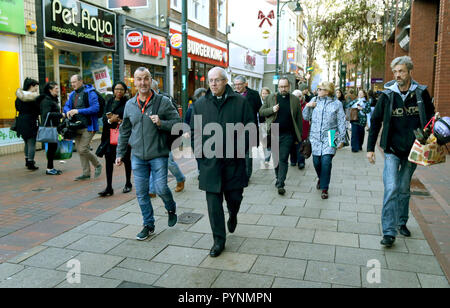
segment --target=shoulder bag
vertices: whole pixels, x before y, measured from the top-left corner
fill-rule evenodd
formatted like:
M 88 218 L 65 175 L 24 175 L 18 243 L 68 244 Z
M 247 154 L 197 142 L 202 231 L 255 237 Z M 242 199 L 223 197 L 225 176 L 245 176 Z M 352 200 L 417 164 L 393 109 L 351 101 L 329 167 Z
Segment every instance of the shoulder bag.
M 44 123 L 44 126 L 40 126 L 38 130 L 36 141 L 38 142 L 49 143 L 58 143 L 58 136 L 57 127 L 53 127 L 51 123 L 50 125 L 52 126 L 46 128 L 46 124 L 48 120 L 50 113 L 48 113 L 46 119 Z

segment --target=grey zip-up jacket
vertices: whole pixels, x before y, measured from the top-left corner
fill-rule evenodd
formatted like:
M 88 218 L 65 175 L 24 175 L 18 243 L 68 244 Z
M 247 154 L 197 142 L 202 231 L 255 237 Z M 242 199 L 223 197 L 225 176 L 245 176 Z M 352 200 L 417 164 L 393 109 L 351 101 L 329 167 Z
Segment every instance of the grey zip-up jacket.
M 171 102 L 167 97 L 157 94 L 152 89 L 153 95 L 143 113 L 137 102 L 137 96 L 130 99 L 126 104 L 123 117 L 123 121 L 120 127 L 120 131 L 116 157 L 124 157 L 128 143 L 132 149 L 132 154 L 143 160 L 149 160 L 160 157 L 168 157 L 170 150 L 167 140 L 168 135 L 171 131 L 173 125 L 181 121 L 179 114 Z M 149 117 L 153 115 L 153 106 L 156 99 L 161 99 L 160 107 L 157 113 L 161 121 L 161 126 L 157 127 Z

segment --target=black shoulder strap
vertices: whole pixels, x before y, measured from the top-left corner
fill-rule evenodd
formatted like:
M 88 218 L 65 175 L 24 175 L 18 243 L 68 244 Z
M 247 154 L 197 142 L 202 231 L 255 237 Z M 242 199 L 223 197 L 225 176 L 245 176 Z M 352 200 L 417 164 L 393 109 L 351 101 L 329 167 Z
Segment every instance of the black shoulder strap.
M 422 95 L 423 91 L 425 90 L 420 87 L 417 87 L 415 91 L 419 111 L 419 115 L 421 124 L 421 127 L 424 128 L 426 124 L 426 112 Z
M 157 115 L 159 110 L 162 98 L 162 96 L 160 95 L 155 94 L 155 100 L 152 107 L 152 113 L 153 115 Z

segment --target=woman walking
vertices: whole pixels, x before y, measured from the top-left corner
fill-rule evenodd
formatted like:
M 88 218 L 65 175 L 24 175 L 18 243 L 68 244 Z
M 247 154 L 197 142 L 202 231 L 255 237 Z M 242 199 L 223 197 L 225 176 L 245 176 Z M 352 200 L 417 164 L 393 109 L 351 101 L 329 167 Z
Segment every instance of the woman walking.
M 127 85 L 123 82 L 119 81 L 113 85 L 113 96 L 106 102 L 103 118 L 103 128 L 100 147 L 105 157 L 105 163 L 107 183 L 106 189 L 98 193 L 102 197 L 110 196 L 114 194 L 112 186 L 113 171 L 116 158 L 117 141 L 111 144 L 111 130 L 117 129 L 120 125 L 122 120 L 127 98 L 125 95 L 127 91 Z M 122 161 L 124 162 L 125 166 L 126 183 L 122 193 L 127 193 L 131 191 L 132 187 L 131 180 L 131 161 L 130 157 L 131 149 L 128 145 L 127 151 Z
M 362 146 L 364 141 L 365 133 L 365 128 L 367 121 L 367 115 L 371 111 L 367 96 L 367 92 L 364 90 L 360 90 L 358 94 L 358 98 L 349 104 L 349 108 L 358 108 L 358 120 L 354 121 L 351 121 L 351 144 L 352 152 L 356 153 L 362 150 Z
M 48 82 L 44 87 L 44 97 L 40 104 L 40 108 L 41 120 L 43 126 L 50 127 L 50 126 L 57 127 L 59 124 L 60 120 L 63 116 L 60 111 L 59 100 L 58 102 L 59 88 L 57 82 Z M 46 175 L 59 175 L 63 172 L 54 168 L 54 158 L 57 150 L 58 144 L 56 143 L 48 143 L 47 154 L 47 166 Z
M 311 122 L 309 138 L 312 147 L 313 163 L 319 179 L 316 188 L 322 190 L 321 199 L 328 199 L 328 190 L 331 177 L 332 161 L 337 149 L 342 149 L 345 136 L 345 115 L 341 102 L 334 97 L 334 85 L 329 82 L 322 82 L 318 88 L 318 96 L 314 98 L 307 104 L 303 110 L 303 119 Z M 329 137 L 335 135 L 335 139 Z
M 19 112 L 18 118 L 16 122 L 17 132 L 18 137 L 22 137 L 25 143 L 24 150 L 26 164 L 25 165 L 28 169 L 33 171 L 38 169 L 34 161 L 36 146 L 36 138 L 39 125 L 38 121 L 39 111 L 39 85 L 38 81 L 27 77 L 24 81 L 23 88 L 16 91 L 15 107 L 17 112 Z
M 263 144 L 264 157 L 265 167 L 267 168 L 269 165 L 270 160 L 271 156 L 271 151 L 270 138 L 271 137 L 267 136 L 266 137 L 261 139 L 261 143 Z M 260 96 L 261 98 L 263 103 L 264 103 L 266 99 L 271 93 L 270 89 L 266 87 L 261 88 Z M 265 132 L 267 131 L 265 122 L 265 118 L 260 115 L 259 117 L 260 125 L 261 125 L 260 129 Z

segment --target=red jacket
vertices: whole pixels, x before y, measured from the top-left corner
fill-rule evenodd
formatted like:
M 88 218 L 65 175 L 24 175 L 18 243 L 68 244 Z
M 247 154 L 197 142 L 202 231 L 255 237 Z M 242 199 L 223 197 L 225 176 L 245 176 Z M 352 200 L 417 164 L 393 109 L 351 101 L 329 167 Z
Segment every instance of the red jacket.
M 310 126 L 310 122 L 303 119 L 302 140 L 304 140 L 308 138 L 309 134 Z M 300 99 L 301 105 L 302 112 L 307 103 L 304 99 Z

